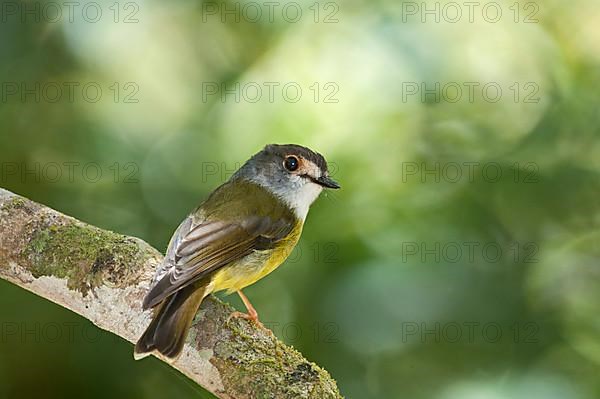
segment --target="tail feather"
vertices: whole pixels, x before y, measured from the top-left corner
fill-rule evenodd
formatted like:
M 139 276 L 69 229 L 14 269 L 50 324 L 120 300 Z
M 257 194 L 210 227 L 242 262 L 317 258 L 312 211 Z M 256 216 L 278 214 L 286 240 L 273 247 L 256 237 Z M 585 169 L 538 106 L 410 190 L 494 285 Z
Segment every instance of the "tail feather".
M 173 361 L 178 357 L 182 350 L 190 327 L 194 317 L 203 299 L 208 293 L 208 284 L 203 283 L 191 285 L 180 290 L 167 298 L 157 307 L 152 321 L 138 341 L 135 347 L 134 356 L 136 359 L 140 359 L 153 353 L 160 354 L 168 360 Z

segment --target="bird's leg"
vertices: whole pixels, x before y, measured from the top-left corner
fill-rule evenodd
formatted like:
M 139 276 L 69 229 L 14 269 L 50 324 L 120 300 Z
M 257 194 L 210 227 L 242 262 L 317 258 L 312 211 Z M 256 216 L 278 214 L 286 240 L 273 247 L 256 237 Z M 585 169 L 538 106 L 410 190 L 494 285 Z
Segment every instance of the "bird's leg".
M 248 312 L 247 315 L 249 319 L 254 321 L 258 321 L 258 314 L 257 312 L 249 300 L 241 290 L 238 290 L 237 292 L 244 304 Z
M 265 328 L 263 324 L 259 321 L 257 312 L 249 300 L 241 290 L 236 291 L 240 297 L 246 308 L 248 313 L 245 313 L 237 311 L 233 312 L 229 317 L 228 320 L 234 317 L 245 318 L 243 319 L 249 320 L 260 326 L 261 328 Z

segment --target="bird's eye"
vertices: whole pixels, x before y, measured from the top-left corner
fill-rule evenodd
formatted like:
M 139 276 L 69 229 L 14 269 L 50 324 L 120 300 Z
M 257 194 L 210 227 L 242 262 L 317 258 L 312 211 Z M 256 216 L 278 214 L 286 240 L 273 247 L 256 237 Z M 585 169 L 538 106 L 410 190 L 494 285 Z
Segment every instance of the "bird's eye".
M 285 158 L 284 162 L 284 166 L 288 171 L 292 171 L 292 172 L 298 169 L 299 165 L 299 161 L 297 157 L 293 156 L 289 156 Z

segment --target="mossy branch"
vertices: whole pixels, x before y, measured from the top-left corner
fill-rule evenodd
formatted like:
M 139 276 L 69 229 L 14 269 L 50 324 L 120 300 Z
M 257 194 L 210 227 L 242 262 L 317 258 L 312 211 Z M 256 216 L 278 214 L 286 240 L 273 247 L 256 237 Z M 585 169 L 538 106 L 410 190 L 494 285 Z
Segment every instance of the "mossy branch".
M 0 188 L 0 277 L 77 313 L 88 319 L 100 328 L 118 335 L 131 342 L 135 342 L 150 321 L 150 311 L 142 312 L 141 303 L 156 265 L 161 261 L 162 255 L 142 240 L 107 231 L 91 226 Z M 209 297 L 203 303 L 194 322 L 182 355 L 172 366 L 212 393 L 221 398 L 341 398 L 335 382 L 325 370 L 303 358 L 300 353 L 277 340 L 273 335 L 242 319 L 226 320 L 234 309 L 213 297 Z

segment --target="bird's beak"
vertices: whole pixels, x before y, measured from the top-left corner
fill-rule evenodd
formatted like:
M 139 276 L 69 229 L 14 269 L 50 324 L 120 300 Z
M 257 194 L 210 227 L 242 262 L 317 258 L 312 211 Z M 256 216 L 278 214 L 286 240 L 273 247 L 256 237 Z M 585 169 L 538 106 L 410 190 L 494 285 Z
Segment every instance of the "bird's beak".
M 324 175 L 314 180 L 316 183 L 322 186 L 327 188 L 338 189 L 341 187 L 336 181 L 327 176 Z

